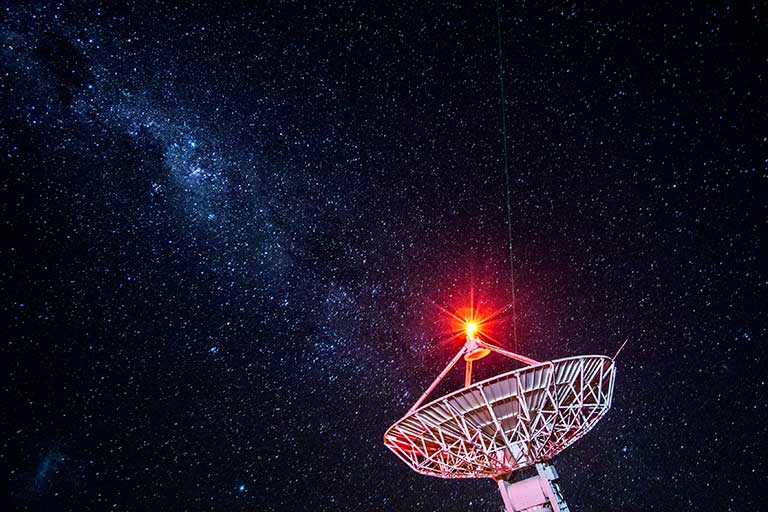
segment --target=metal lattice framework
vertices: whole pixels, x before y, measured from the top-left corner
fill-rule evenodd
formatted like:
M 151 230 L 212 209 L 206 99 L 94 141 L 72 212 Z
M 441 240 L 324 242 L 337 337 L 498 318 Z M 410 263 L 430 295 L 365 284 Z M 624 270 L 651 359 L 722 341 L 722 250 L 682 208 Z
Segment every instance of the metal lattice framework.
M 610 357 L 593 355 L 573 357 L 540 363 L 475 339 L 469 341 L 406 416 L 389 428 L 384 437 L 384 444 L 414 470 L 421 474 L 445 478 L 497 477 L 548 460 L 587 433 L 610 408 L 615 374 L 614 360 Z M 472 367 L 468 366 L 467 386 L 421 407 L 426 397 L 463 355 L 470 366 L 477 350 L 494 351 L 532 365 L 470 385 Z

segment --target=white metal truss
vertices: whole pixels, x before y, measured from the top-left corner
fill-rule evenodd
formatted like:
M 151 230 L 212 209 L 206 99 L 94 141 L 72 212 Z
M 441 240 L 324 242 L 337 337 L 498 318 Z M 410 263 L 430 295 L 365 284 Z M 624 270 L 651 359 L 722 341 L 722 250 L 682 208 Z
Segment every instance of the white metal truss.
M 540 363 L 473 338 L 456 356 L 409 412 L 385 432 L 384 444 L 417 473 L 444 478 L 473 478 L 501 476 L 548 460 L 587 433 L 610 408 L 615 374 L 614 359 L 597 355 L 571 357 Z M 471 364 L 466 354 L 480 346 L 531 365 L 465 387 L 422 406 L 427 396 L 462 356 Z

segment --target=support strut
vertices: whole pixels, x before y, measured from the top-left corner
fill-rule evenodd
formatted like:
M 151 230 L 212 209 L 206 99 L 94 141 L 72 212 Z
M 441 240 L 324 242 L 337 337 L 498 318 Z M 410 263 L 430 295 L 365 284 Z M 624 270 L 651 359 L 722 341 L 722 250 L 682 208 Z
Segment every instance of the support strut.
M 466 366 L 465 373 L 465 388 L 471 384 L 472 374 L 472 362 L 486 355 L 488 350 L 523 363 L 529 366 L 539 364 L 539 361 L 503 349 L 495 345 L 489 344 L 483 341 L 474 335 L 468 334 L 467 339 L 465 343 L 449 363 L 416 402 L 408 411 L 409 414 L 418 409 L 448 373 L 458 362 L 465 355 Z M 479 358 L 473 358 L 472 356 L 478 349 L 484 352 Z

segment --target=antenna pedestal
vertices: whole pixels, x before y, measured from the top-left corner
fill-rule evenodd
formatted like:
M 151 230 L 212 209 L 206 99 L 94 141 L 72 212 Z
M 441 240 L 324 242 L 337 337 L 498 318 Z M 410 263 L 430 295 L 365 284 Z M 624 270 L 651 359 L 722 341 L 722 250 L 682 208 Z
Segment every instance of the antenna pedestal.
M 548 463 L 536 463 L 537 474 L 524 480 L 512 482 L 499 478 L 498 483 L 504 504 L 504 512 L 569 512 L 569 509 L 563 497 L 557 482 L 559 478 L 554 466 Z

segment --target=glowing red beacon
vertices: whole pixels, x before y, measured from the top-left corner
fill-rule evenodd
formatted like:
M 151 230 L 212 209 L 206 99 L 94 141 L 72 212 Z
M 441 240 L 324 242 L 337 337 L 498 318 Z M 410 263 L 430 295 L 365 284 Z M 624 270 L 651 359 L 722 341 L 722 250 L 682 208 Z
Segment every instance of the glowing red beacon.
M 578 356 L 542 362 L 508 351 L 485 341 L 477 323 L 468 320 L 465 326 L 466 341 L 456 355 L 406 414 L 386 431 L 383 443 L 407 465 L 420 474 L 444 478 L 492 478 L 497 481 L 507 512 L 569 511 L 557 482 L 559 476 L 549 461 L 592 429 L 611 407 L 615 375 L 615 358 L 597 355 Z M 472 384 L 472 365 L 492 352 L 522 362 L 527 366 Z M 423 405 L 429 395 L 462 357 L 466 363 L 465 384 L 463 388 Z

